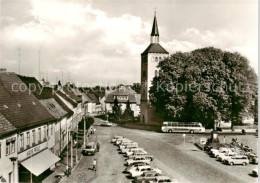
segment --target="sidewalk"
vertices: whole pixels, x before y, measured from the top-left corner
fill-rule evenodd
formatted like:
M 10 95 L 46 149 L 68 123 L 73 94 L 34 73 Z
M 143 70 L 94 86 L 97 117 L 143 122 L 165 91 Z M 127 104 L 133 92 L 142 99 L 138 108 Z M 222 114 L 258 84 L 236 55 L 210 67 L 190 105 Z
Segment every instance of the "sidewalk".
M 83 131 L 79 130 L 78 139 L 78 141 L 81 145 L 82 143 L 82 147 L 77 149 L 75 145 L 73 148 L 73 157 L 71 157 L 71 144 L 68 145 L 68 159 L 67 156 L 67 148 L 65 148 L 63 152 L 65 155 L 65 157 L 57 163 L 55 169 L 54 169 L 52 174 L 51 174 L 42 181 L 42 183 L 57 183 L 66 178 L 65 174 L 67 165 L 68 162 L 68 166 L 71 166 L 71 158 L 73 158 L 73 165 L 71 173 L 76 168 L 82 157 L 83 144 L 83 137 L 84 139 Z M 58 178 L 57 175 L 57 173 L 65 175 L 61 178 Z M 76 153 L 77 151 L 78 158 L 78 162 L 76 162 Z

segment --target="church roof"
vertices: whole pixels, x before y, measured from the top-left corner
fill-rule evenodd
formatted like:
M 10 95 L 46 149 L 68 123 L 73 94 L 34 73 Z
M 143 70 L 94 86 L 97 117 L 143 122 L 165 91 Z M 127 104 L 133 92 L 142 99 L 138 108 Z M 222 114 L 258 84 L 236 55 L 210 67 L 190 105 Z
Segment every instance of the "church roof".
M 159 34 L 157 22 L 156 16 L 154 16 L 153 26 L 152 29 L 151 36 L 159 36 Z
M 170 54 L 158 43 L 151 43 L 141 55 L 143 55 L 149 53 L 159 53 Z

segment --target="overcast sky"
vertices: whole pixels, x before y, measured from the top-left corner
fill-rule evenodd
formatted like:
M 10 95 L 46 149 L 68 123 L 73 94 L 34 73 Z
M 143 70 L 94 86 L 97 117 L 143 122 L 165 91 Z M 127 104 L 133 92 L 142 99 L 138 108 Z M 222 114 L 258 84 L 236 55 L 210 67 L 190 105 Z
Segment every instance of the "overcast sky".
M 68 81 L 69 75 L 72 81 L 82 83 L 86 82 L 92 85 L 119 82 L 127 83 L 140 82 L 140 55 L 150 43 L 150 36 L 155 8 L 156 8 L 160 37 L 160 42 L 170 54 L 179 51 L 190 51 L 200 47 L 212 46 L 226 50 L 239 52 L 248 58 L 252 67 L 257 71 L 258 65 L 258 0 L 223 0 L 219 1 L 209 0 L 170 1 L 156 0 L 149 1 L 145 0 L 95 0 L 70 0 L 57 1 L 39 0 L 1 0 L 1 58 L 0 67 L 5 67 L 9 71 L 18 72 L 18 49 L 21 48 L 21 74 L 38 77 L 39 59 L 39 50 L 41 50 L 41 75 L 53 82 L 61 79 L 63 70 L 64 81 Z

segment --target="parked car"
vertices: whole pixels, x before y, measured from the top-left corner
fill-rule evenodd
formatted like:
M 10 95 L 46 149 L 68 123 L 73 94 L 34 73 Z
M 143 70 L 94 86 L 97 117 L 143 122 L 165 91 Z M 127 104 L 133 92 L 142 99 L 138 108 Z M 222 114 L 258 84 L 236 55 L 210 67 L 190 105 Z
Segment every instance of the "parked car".
M 136 148 L 129 149 L 131 150 L 126 152 L 126 156 L 128 156 L 132 155 L 136 153 L 140 153 L 141 156 L 143 154 L 141 153 L 146 154 L 147 154 L 146 150 L 145 152 L 143 148 L 136 147 Z
M 159 169 L 155 168 L 151 168 L 151 166 L 142 166 L 138 167 L 134 170 L 130 171 L 130 176 L 134 178 L 137 176 L 139 176 L 143 174 L 145 172 L 155 171 L 159 174 L 162 174 L 162 171 Z
M 130 173 L 131 170 L 135 170 L 138 166 L 142 166 L 149 165 L 147 163 L 143 162 L 134 162 L 136 163 L 132 163 L 132 165 L 131 165 L 126 168 L 125 168 L 124 172 L 126 173 Z
M 142 149 L 144 148 L 137 149 L 139 148 L 134 148 L 137 150 L 131 151 L 126 152 L 126 155 L 124 156 L 128 157 L 134 155 L 145 155 L 148 153 L 144 150 Z
M 256 154 L 252 153 L 248 155 L 248 157 L 249 161 L 253 164 L 258 164 L 258 156 Z
M 157 176 L 155 180 L 150 181 L 146 181 L 146 183 L 173 183 L 169 177 L 165 176 Z
M 87 144 L 85 148 L 86 149 L 83 149 L 82 153 L 85 155 L 94 155 L 96 153 L 97 149 L 96 143 L 94 142 L 91 142 L 87 143 Z
M 153 161 L 154 157 L 155 156 L 144 154 L 137 154 L 133 155 L 128 156 L 127 160 L 128 159 L 133 159 L 137 157 L 145 157 L 146 159 L 150 159 L 150 161 Z
M 248 160 L 247 156 L 243 155 L 237 155 L 232 157 L 224 162 L 226 162 L 226 164 L 232 165 L 230 166 L 235 165 L 236 165 L 240 164 L 245 166 L 245 165 L 249 164 L 249 160 Z
M 254 169 L 253 168 L 252 174 L 253 176 L 258 177 L 258 168 Z
M 118 140 L 116 139 L 123 139 L 123 136 L 114 136 L 111 140 L 112 143 L 114 143 Z
M 228 149 L 222 149 L 218 151 L 214 151 L 212 155 L 213 155 L 213 157 L 217 158 L 218 156 L 222 154 L 222 155 L 226 153 L 228 153 L 232 150 Z
M 235 152 L 228 152 L 224 154 L 220 154 L 217 158 L 217 160 L 221 161 L 225 162 L 224 161 L 229 159 L 234 156 L 238 154 Z
M 108 121 L 102 121 L 101 124 L 101 126 L 109 127 L 113 126 L 111 125 L 113 124 Z
M 118 146 L 123 142 L 128 141 L 132 141 L 126 138 L 121 138 L 123 139 L 116 139 L 118 140 L 114 143 Z
M 154 171 L 149 171 L 147 172 L 143 172 L 140 176 L 136 176 L 134 180 L 135 183 L 141 183 L 148 180 L 149 181 L 154 180 L 157 178 L 155 177 L 159 175 L 158 172 Z
M 121 149 L 121 153 L 125 154 L 127 152 L 134 148 L 138 148 L 138 145 L 136 144 L 132 144 L 127 146 L 125 147 L 127 148 Z
M 119 147 L 120 150 L 127 148 L 128 146 L 137 145 L 138 147 L 138 143 L 131 141 L 122 143 L 121 144 Z
M 150 164 L 150 161 L 152 160 L 145 158 L 147 157 L 141 156 L 137 157 L 136 157 L 133 159 L 126 160 L 126 162 L 127 166 L 131 165 L 135 162 L 143 162 L 149 164 Z

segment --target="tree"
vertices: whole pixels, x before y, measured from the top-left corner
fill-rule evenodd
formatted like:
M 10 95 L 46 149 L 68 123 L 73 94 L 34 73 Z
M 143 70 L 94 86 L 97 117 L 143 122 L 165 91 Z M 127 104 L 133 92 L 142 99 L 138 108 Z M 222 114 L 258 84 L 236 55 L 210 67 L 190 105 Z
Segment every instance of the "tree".
M 244 113 L 255 113 L 254 107 L 252 107 L 252 101 L 255 101 L 257 97 L 257 77 L 254 71 L 249 65 L 247 59 L 238 53 L 231 53 L 210 47 L 210 48 L 197 49 L 189 53 L 185 53 L 177 52 L 159 63 L 158 67 L 160 71 L 159 75 L 153 79 L 152 86 L 149 91 L 151 104 L 156 107 L 156 112 L 168 120 L 185 121 L 189 122 L 194 121 L 202 122 L 207 127 L 213 127 L 214 121 L 219 120 L 236 122 L 241 123 L 241 116 Z
M 131 111 L 130 101 L 128 100 L 126 105 L 126 109 L 124 110 L 123 117 L 125 120 L 132 120 L 134 116 L 133 113 L 132 109 Z
M 120 120 L 121 114 L 122 114 L 121 111 L 118 101 L 117 97 L 115 97 L 114 102 L 112 109 L 114 119 L 119 120 Z

